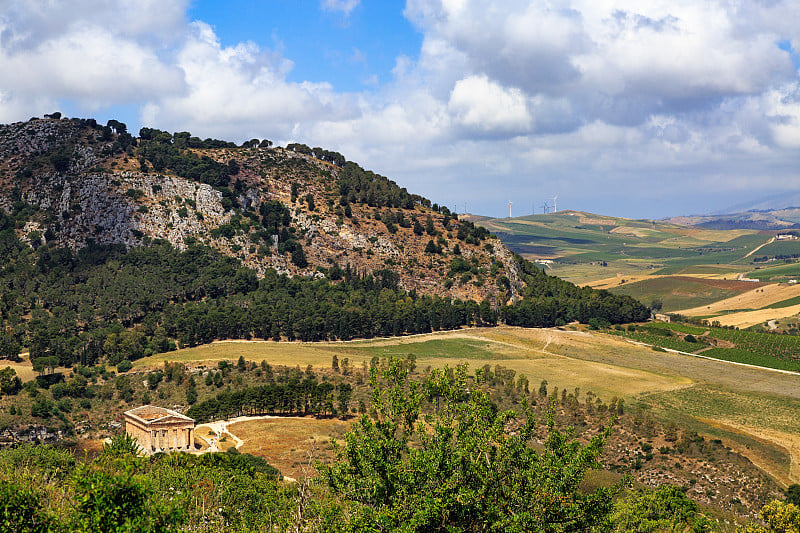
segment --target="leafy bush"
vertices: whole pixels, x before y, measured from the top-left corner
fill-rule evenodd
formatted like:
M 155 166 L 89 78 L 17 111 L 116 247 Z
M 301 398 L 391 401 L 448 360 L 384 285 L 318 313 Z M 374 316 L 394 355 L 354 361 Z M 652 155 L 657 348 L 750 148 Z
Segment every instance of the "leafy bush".
M 52 518 L 42 510 L 39 491 L 31 487 L 0 478 L 0 531 L 12 533 L 44 533 L 52 530 Z
M 391 361 L 380 383 L 375 369 L 372 376 L 375 417 L 362 416 L 347 434 L 343 445 L 336 445 L 337 463 L 317 465 L 321 479 L 333 494 L 341 499 L 347 511 L 336 517 L 336 530 L 469 531 L 586 531 L 603 522 L 613 508 L 612 495 L 620 488 L 600 489 L 588 493 L 579 488 L 587 469 L 595 467 L 603 445 L 603 436 L 597 436 L 585 447 L 555 428 L 551 417 L 548 422 L 548 435 L 543 450 L 537 451 L 529 445 L 534 439 L 535 422 L 531 413 L 527 411 L 514 435 L 505 430 L 518 416 L 512 412 L 499 412 L 484 392 L 468 390 L 465 366 L 454 371 L 435 371 L 424 385 L 411 381 L 399 362 Z M 420 407 L 424 400 L 434 397 L 444 400 L 436 415 L 422 417 Z

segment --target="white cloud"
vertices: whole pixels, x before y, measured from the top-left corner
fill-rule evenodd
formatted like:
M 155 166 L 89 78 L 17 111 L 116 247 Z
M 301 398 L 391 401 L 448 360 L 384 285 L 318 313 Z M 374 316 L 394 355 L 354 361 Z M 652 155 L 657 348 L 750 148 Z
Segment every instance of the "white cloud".
M 531 118 L 528 112 L 524 96 L 519 89 L 506 89 L 489 79 L 485 76 L 471 76 L 456 82 L 450 95 L 448 108 L 454 115 L 456 121 L 469 129 L 484 132 L 521 132 L 530 127 Z
M 46 103 L 51 109 L 59 100 L 70 99 L 90 112 L 105 105 L 140 102 L 144 99 L 158 97 L 182 89 L 182 73 L 160 57 L 160 46 L 173 41 L 175 34 L 183 29 L 185 2 L 165 3 L 148 0 L 141 2 L 126 1 L 114 3 L 94 1 L 10 2 L 0 16 L 0 71 L 13 74 L 0 78 L 0 90 L 5 95 L 0 104 L 0 114 L 8 114 L 10 109 L 28 109 L 42 113 L 41 103 Z
M 204 136 L 240 138 L 269 134 L 288 135 L 302 122 L 347 116 L 348 109 L 344 98 L 334 94 L 328 83 L 288 83 L 285 78 L 293 63 L 279 55 L 263 51 L 253 43 L 243 43 L 233 47 L 222 47 L 210 26 L 201 22 L 191 24 L 190 35 L 177 54 L 175 65 L 184 73 L 186 91 L 154 99 L 145 106 L 141 117 L 145 124 L 170 129 L 186 129 Z
M 139 101 L 143 98 L 155 97 L 181 89 L 182 75 L 176 68 L 162 63 L 153 51 L 129 40 L 120 40 L 112 34 L 98 28 L 84 27 L 67 34 L 44 42 L 37 47 L 12 54 L 0 54 L 0 71 L 17 73 L 14 77 L 10 77 L 2 84 L 11 92 L 24 98 L 44 94 L 57 94 L 62 98 L 74 99 L 89 109 L 104 105 Z
M 776 143 L 780 146 L 789 149 L 800 149 L 800 83 L 794 83 L 779 88 L 766 94 L 764 98 L 767 108 L 766 114 L 773 122 L 771 126 L 772 133 Z
M 321 4 L 323 9 L 330 11 L 337 11 L 342 12 L 346 17 L 360 4 L 360 0 L 322 0 Z

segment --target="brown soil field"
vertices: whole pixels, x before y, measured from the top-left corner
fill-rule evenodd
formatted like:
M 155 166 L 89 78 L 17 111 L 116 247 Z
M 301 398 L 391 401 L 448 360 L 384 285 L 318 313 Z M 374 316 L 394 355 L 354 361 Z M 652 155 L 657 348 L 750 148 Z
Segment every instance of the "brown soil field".
M 308 476 L 314 473 L 312 461 L 333 458 L 328 444 L 331 438 L 341 440 L 353 419 L 346 421 L 335 419 L 318 419 L 310 417 L 276 417 L 235 423 L 228 426 L 228 430 L 244 442 L 238 451 L 262 457 L 281 471 L 282 475 L 295 478 Z
M 689 281 L 721 289 L 745 292 L 769 285 L 768 283 L 743 282 L 731 279 L 722 279 L 728 277 L 735 277 L 734 273 L 724 274 L 709 276 L 705 274 L 689 275 L 682 275 L 678 276 L 670 275 L 637 274 L 633 273 L 591 281 L 585 284 L 597 289 L 608 289 L 650 279 L 663 278 L 674 279 L 678 281 Z M 624 283 L 620 282 L 624 279 Z
M 751 290 L 724 300 L 719 301 L 709 305 L 682 310 L 678 312 L 687 316 L 700 316 L 714 314 L 734 309 L 758 309 L 781 301 L 800 296 L 800 285 L 779 284 L 775 283 L 770 284 L 745 282 L 738 282 L 751 284 Z M 779 311 L 777 308 L 771 311 Z

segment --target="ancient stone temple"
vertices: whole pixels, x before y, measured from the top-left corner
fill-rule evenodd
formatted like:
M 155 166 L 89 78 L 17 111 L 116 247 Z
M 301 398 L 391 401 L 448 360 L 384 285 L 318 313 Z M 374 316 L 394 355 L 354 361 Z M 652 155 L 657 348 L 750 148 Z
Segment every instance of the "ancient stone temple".
M 131 410 L 124 413 L 126 433 L 137 440 L 146 453 L 194 450 L 194 434 L 195 420 L 168 409 L 150 405 L 146 405 Z

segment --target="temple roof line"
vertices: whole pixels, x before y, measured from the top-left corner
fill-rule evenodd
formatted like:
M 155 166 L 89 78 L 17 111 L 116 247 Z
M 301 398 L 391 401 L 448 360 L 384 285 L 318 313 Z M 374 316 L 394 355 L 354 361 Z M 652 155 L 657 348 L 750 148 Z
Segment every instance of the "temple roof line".
M 193 419 L 172 410 L 152 405 L 144 405 L 125 412 L 124 414 L 143 423 L 148 425 L 160 422 L 177 421 L 188 422 L 195 423 Z

